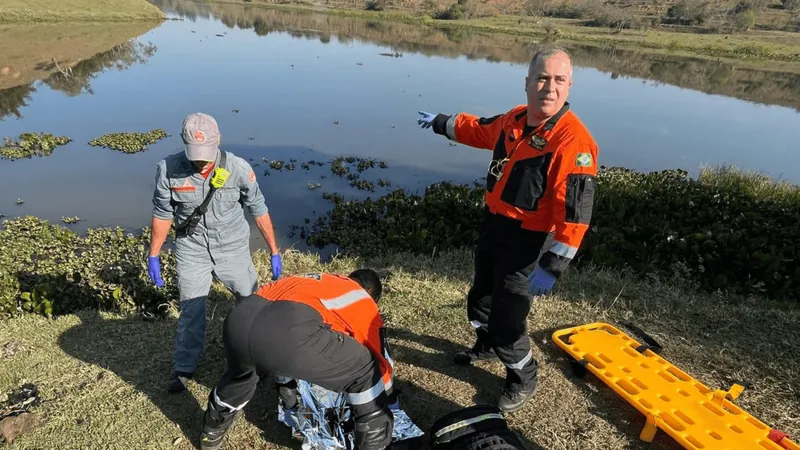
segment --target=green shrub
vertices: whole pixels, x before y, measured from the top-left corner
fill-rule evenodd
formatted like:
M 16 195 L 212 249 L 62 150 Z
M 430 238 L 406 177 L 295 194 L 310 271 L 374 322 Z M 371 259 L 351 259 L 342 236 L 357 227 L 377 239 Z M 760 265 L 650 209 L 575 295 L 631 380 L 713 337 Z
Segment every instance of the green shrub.
M 85 237 L 78 235 L 62 225 L 51 224 L 38 218 L 28 216 L 4 221 L 0 234 L 0 317 L 32 312 L 48 315 L 61 314 L 88 307 L 117 311 L 160 312 L 160 306 L 169 303 L 169 299 L 177 299 L 175 288 L 169 287 L 155 289 L 149 279 L 146 268 L 148 240 L 146 235 L 127 234 L 120 228 L 102 228 L 90 229 Z M 164 252 L 162 256 L 163 278 L 167 279 L 174 275 L 174 261 L 171 254 Z
M 670 23 L 690 26 L 703 24 L 710 18 L 711 14 L 708 3 L 701 0 L 678 0 L 676 3 L 669 7 L 663 21 L 666 23 Z
M 618 168 L 602 169 L 598 177 L 595 211 L 590 229 L 576 258 L 576 265 L 589 263 L 610 267 L 629 267 L 643 274 L 678 275 L 706 289 L 729 289 L 743 293 L 759 293 L 773 297 L 798 299 L 800 292 L 800 226 L 800 187 L 774 183 L 769 178 L 725 168 L 702 171 L 697 180 L 680 170 L 644 173 Z M 306 231 L 307 243 L 320 247 L 334 243 L 346 252 L 368 256 L 391 250 L 406 250 L 429 254 L 448 248 L 471 245 L 481 219 L 484 191 L 482 187 L 439 183 L 428 187 L 424 195 L 412 194 L 400 189 L 374 200 L 346 201 L 339 195 L 326 195 L 334 204 L 332 211 L 316 219 Z

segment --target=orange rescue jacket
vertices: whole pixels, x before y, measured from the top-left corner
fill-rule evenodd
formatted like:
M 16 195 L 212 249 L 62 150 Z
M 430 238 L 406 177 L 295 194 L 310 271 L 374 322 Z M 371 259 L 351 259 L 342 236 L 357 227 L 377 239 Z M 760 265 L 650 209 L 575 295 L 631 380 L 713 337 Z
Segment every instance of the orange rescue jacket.
M 321 273 L 310 273 L 303 275 L 289 276 L 261 286 L 256 294 L 272 301 L 292 301 L 305 304 L 315 309 L 322 316 L 322 320 L 334 330 L 350 336 L 370 350 L 376 356 L 382 376 L 383 389 L 371 389 L 376 398 L 382 390 L 390 394 L 393 381 L 393 363 L 386 338 L 384 324 L 376 303 L 368 293 L 355 281 L 345 276 Z
M 466 113 L 449 116 L 439 114 L 433 123 L 434 132 L 444 135 L 449 139 L 469 146 L 494 151 L 487 176 L 485 202 L 490 212 L 521 221 L 523 229 L 555 234 L 550 251 L 542 257 L 540 265 L 558 276 L 576 253 L 588 228 L 592 214 L 597 170 L 598 146 L 584 125 L 566 104 L 556 115 L 535 129 L 527 125 L 527 105 L 520 105 L 503 114 L 485 118 Z

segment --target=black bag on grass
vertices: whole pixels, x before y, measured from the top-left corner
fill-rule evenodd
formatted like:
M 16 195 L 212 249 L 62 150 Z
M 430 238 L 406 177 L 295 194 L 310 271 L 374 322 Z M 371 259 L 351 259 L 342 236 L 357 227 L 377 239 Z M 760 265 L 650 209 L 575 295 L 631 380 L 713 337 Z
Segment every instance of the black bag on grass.
M 515 433 L 509 429 L 505 418 L 498 407 L 492 406 L 476 405 L 449 413 L 436 421 L 431 429 L 430 436 L 431 449 L 436 450 L 524 450 L 525 448 Z

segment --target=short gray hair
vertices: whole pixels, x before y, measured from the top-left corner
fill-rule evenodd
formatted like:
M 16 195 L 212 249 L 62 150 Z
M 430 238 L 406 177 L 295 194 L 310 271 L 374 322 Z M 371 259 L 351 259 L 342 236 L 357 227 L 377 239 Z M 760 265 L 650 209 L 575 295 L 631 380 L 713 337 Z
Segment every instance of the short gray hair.
M 559 46 L 551 45 L 547 45 L 539 48 L 533 56 L 529 64 L 528 71 L 529 77 L 535 65 L 541 60 L 545 61 L 554 56 L 561 53 L 565 54 L 569 58 L 571 63 L 571 58 L 565 48 Z M 572 66 L 570 63 L 570 78 L 572 78 Z

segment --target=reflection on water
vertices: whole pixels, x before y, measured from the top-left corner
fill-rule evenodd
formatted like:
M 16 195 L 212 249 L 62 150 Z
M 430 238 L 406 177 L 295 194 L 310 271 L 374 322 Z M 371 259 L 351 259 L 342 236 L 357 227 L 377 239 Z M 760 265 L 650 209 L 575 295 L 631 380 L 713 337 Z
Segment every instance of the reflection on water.
M 106 70 L 125 70 L 138 63 L 143 63 L 156 52 L 157 48 L 153 43 L 143 43 L 136 40 L 131 40 L 79 62 L 73 66 L 62 68 L 55 62 L 46 63 L 41 66 L 41 70 L 56 70 L 49 76 L 41 80 L 42 84 L 53 90 L 62 92 L 69 96 L 76 96 L 84 94 L 94 94 L 91 83 L 93 79 Z M 11 115 L 21 118 L 20 108 L 28 105 L 32 94 L 36 91 L 33 83 L 0 91 L 0 118 Z
M 149 0 L 167 12 L 194 21 L 200 18 L 217 18 L 229 28 L 250 29 L 260 36 L 287 31 L 293 37 L 317 40 L 324 44 L 329 43 L 332 35 L 336 36 L 339 42 L 347 43 L 356 40 L 387 46 L 402 52 L 416 52 L 424 55 L 453 58 L 482 59 L 492 62 L 509 62 L 526 64 L 535 51 L 536 43 L 531 38 L 498 34 L 480 34 L 461 29 L 438 30 L 412 25 L 330 16 L 293 11 L 279 11 L 244 5 L 214 3 L 200 4 L 185 0 Z M 610 46 L 566 43 L 576 66 L 593 68 L 609 73 L 611 78 L 629 77 L 645 79 L 711 94 L 723 95 L 760 103 L 790 107 L 800 112 L 800 64 L 768 63 L 746 63 L 739 61 L 672 56 L 655 53 L 648 53 Z
M 492 116 L 524 101 L 525 65 L 537 45 L 525 37 L 476 35 L 405 25 L 213 3 L 204 5 L 162 0 L 162 8 L 186 18 L 126 36 L 99 30 L 69 38 L 79 47 L 58 47 L 58 36 L 16 29 L 17 42 L 9 45 L 30 48 L 0 63 L 14 68 L 16 85 L 2 78 L 0 136 L 14 137 L 23 132 L 46 132 L 74 139 L 45 158 L 0 162 L 0 213 L 7 217 L 34 214 L 56 222 L 66 215 L 84 219 L 74 229 L 103 225 L 120 225 L 138 228 L 149 225 L 156 162 L 182 148 L 179 126 L 187 113 L 200 110 L 215 115 L 221 127 L 223 148 L 251 161 L 271 211 L 282 246 L 301 243 L 290 227 L 330 207 L 321 194 L 335 191 L 356 196 L 379 195 L 399 187 L 416 191 L 437 180 L 468 182 L 484 176 L 491 152 L 456 146 L 416 124 L 417 110 L 450 113 L 463 111 Z M 600 164 L 651 170 L 680 167 L 694 172 L 701 163 L 728 163 L 800 180 L 800 158 L 796 158 L 799 84 L 795 73 L 735 68 L 722 60 L 713 62 L 640 54 L 624 50 L 572 45 L 577 66 L 570 102 L 600 144 Z M 266 174 L 267 160 L 328 161 L 341 154 L 385 160 L 390 169 L 366 173 L 367 180 L 388 179 L 392 187 L 381 187 L 374 193 L 351 190 L 348 180 L 330 176 L 326 167 Z M 106 133 L 125 131 L 143 132 L 164 127 L 171 136 L 132 156 L 87 145 L 89 141 Z M 733 97 L 786 106 L 790 108 L 752 104 Z M 42 44 L 28 39 L 32 35 L 48 36 Z M 697 90 L 727 95 L 709 96 Z M 262 246 L 256 230 L 253 240 Z

